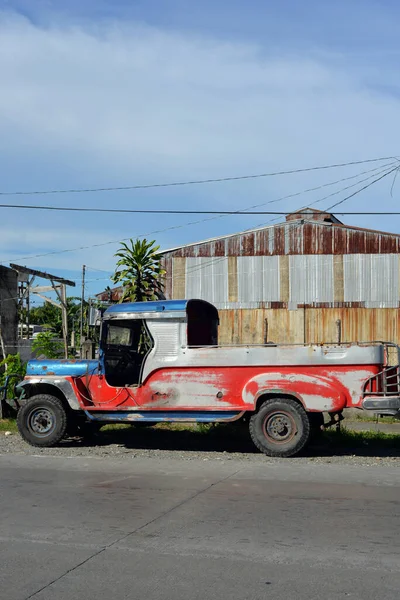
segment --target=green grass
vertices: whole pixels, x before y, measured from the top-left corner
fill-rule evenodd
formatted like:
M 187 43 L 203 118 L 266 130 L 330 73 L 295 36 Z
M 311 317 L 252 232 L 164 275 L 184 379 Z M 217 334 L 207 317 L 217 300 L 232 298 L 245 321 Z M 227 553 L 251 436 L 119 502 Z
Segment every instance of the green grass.
M 399 423 L 400 421 L 394 417 L 388 416 L 381 417 L 377 416 L 372 416 L 360 411 L 360 414 L 355 414 L 350 417 L 346 416 L 346 421 L 353 421 L 370 422 L 386 424 L 392 424 Z
M 325 431 L 325 436 L 335 448 L 366 448 L 400 450 L 400 435 L 373 431 L 353 431 L 342 426 L 341 431 L 331 430 Z
M 0 432 L 3 432 L 10 431 L 14 433 L 17 432 L 17 427 L 15 419 L 0 419 Z

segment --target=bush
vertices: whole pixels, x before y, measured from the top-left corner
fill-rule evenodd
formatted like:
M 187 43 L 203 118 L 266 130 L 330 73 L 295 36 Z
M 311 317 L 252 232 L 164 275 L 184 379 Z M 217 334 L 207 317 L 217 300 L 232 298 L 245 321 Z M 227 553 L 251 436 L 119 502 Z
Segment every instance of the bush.
M 32 351 L 39 356 L 43 356 L 49 359 L 55 359 L 59 358 L 63 355 L 64 349 L 63 342 L 58 339 L 53 332 L 48 331 L 39 333 L 32 343 Z
M 11 398 L 14 396 L 13 389 L 15 384 L 19 381 L 24 378 L 26 371 L 26 364 L 21 359 L 20 353 L 13 355 L 9 354 L 0 363 L 0 367 L 2 371 L 0 375 L 0 387 L 4 386 L 7 375 L 13 375 L 9 382 L 7 397 Z

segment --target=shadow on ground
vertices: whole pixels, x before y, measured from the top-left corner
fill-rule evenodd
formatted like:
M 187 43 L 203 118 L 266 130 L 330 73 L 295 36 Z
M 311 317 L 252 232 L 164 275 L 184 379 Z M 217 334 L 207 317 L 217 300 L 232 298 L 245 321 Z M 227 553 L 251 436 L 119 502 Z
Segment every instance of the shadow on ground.
M 247 428 L 230 425 L 218 425 L 201 431 L 194 428 L 180 429 L 152 427 L 144 428 L 137 428 L 133 426 L 117 429 L 102 430 L 88 439 L 73 438 L 64 441 L 62 445 L 66 447 L 123 445 L 126 449 L 149 450 L 161 450 L 181 452 L 188 451 L 202 453 L 239 453 L 254 454 L 259 453 L 252 443 Z M 329 431 L 320 435 L 302 452 L 302 456 L 348 456 L 353 455 L 371 457 L 400 457 L 400 436 L 373 436 L 360 432 L 344 432 Z

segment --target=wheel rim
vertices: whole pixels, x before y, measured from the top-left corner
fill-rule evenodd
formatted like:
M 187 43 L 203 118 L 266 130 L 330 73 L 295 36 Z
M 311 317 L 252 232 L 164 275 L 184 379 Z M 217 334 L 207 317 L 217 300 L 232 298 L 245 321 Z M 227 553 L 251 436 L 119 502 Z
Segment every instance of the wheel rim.
M 37 436 L 47 436 L 52 433 L 55 427 L 55 417 L 53 412 L 47 408 L 43 407 L 39 407 L 31 411 L 28 416 L 28 426 L 31 431 Z
M 275 412 L 267 416 L 264 421 L 263 426 L 264 434 L 267 439 L 275 444 L 280 443 L 282 444 L 291 441 L 297 433 L 297 428 L 296 423 L 292 415 L 283 411 Z

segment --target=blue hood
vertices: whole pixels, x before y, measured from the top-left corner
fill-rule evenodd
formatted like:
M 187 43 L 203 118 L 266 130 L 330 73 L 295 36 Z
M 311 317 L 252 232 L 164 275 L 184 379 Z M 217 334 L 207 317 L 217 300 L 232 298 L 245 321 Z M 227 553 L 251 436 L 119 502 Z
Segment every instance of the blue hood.
M 43 359 L 45 360 L 32 360 L 28 362 L 26 374 L 28 376 L 65 376 L 80 377 L 87 374 L 92 375 L 98 371 L 98 366 L 99 364 L 97 360 L 81 360 L 67 359 L 61 360 L 57 359 L 53 360 Z

